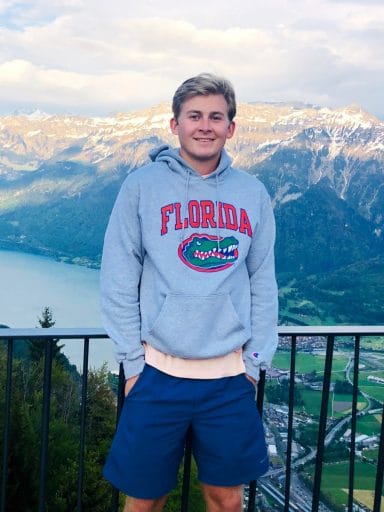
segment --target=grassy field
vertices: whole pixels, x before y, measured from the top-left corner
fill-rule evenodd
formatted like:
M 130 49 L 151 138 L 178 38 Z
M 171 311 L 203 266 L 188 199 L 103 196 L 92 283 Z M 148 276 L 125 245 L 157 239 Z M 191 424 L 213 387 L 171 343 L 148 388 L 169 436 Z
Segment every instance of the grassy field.
M 296 374 L 315 372 L 316 371 L 320 377 L 323 373 L 325 357 L 323 355 L 299 352 L 296 356 Z M 368 380 L 369 375 L 373 375 L 379 377 L 384 378 L 384 371 L 366 371 L 362 370 L 359 375 L 359 386 L 360 390 L 366 393 L 373 398 L 383 403 L 384 398 L 384 385 L 374 382 Z M 343 381 L 345 378 L 345 369 L 349 358 L 345 355 L 335 353 L 333 358 L 331 379 L 333 383 L 337 380 Z M 290 353 L 287 351 L 277 351 L 272 362 L 273 366 L 282 370 L 289 370 L 290 364 Z M 358 409 L 360 410 L 365 407 L 366 400 L 360 395 L 359 400 Z M 341 402 L 350 400 L 350 398 L 344 399 L 338 396 L 334 396 L 336 400 Z M 342 412 L 344 415 L 347 411 L 347 407 L 343 408 L 338 408 L 337 413 Z M 316 407 L 319 406 L 319 401 L 315 397 L 316 403 Z M 309 409 L 314 410 L 313 405 Z
M 295 407 L 295 411 L 301 412 L 304 408 L 307 413 L 315 417 L 319 417 L 321 405 L 321 391 L 313 390 L 304 387 L 300 387 L 300 393 L 305 405 Z M 328 417 L 332 416 L 332 411 L 334 417 L 340 418 L 351 412 L 351 395 L 335 394 L 333 406 L 333 411 L 332 410 L 332 396 L 330 396 L 328 407 Z M 367 404 L 366 400 L 360 395 L 357 406 L 358 410 L 362 410 Z
M 373 381 L 368 380 L 368 376 L 372 376 L 380 378 L 384 378 L 384 372 L 375 370 L 365 371 L 364 370 L 359 373 L 359 384 L 370 386 L 378 384 Z M 383 395 L 384 397 L 384 384 L 382 384 Z
M 364 434 L 369 436 L 376 435 L 380 434 L 381 423 L 381 419 L 380 415 L 374 415 L 368 414 L 368 415 L 357 417 L 357 432 L 360 434 Z
M 381 378 L 384 378 L 384 371 L 370 371 L 361 371 L 359 377 L 359 386 L 360 390 L 366 393 L 375 399 L 382 403 L 384 400 L 384 384 L 377 383 L 373 381 L 369 381 L 368 378 L 369 376 L 373 376 Z
M 337 394 L 337 392 L 334 396 L 333 405 L 333 416 L 336 418 L 340 418 L 352 412 L 352 395 L 344 394 Z M 367 405 L 367 401 L 362 395 L 358 395 L 357 410 L 359 411 L 364 409 Z M 332 402 L 329 407 L 331 410 L 332 415 Z
M 365 348 L 371 350 L 383 351 L 384 343 L 384 337 L 371 337 L 367 336 L 361 338 L 361 348 Z
M 294 409 L 301 412 L 304 409 L 307 413 L 315 417 L 319 417 L 320 413 L 321 403 L 321 391 L 317 391 L 308 389 L 301 389 L 301 396 L 304 402 L 304 406 L 298 406 Z
M 348 492 L 349 464 L 345 462 L 340 463 L 324 464 L 323 471 L 321 489 L 323 493 L 329 497 L 336 505 L 347 505 Z M 373 499 L 372 494 L 375 485 L 376 471 L 376 467 L 370 464 L 361 462 L 356 462 L 355 467 L 354 496 L 372 508 Z M 384 502 L 381 509 L 384 512 Z
M 322 490 L 333 497 L 338 504 L 347 504 L 348 487 L 349 467 L 348 463 L 340 463 L 338 464 L 328 464 L 324 465 L 322 483 Z M 356 462 L 355 467 L 354 494 L 364 503 L 361 499 L 365 498 L 366 504 L 372 508 L 373 499 L 372 495 L 375 484 L 376 472 L 376 467 L 370 464 L 360 462 Z
M 317 373 L 322 374 L 324 369 L 325 356 L 316 354 L 298 352 L 296 355 L 296 373 L 309 373 L 315 370 Z M 343 380 L 344 370 L 348 362 L 348 357 L 342 355 L 334 354 L 332 366 L 332 375 L 333 379 L 340 378 Z M 287 351 L 277 351 L 273 360 L 273 366 L 283 370 L 288 370 L 290 367 L 290 353 Z
M 365 457 L 374 461 L 377 461 L 378 458 L 379 448 L 375 448 L 375 449 L 368 450 L 370 449 L 366 449 L 362 452 Z
M 372 383 L 372 384 L 365 386 L 366 385 L 359 386 L 359 389 L 373 398 L 382 403 L 384 399 L 384 386 Z
M 361 490 L 355 490 L 354 493 L 354 500 L 363 505 L 367 507 L 371 510 L 373 509 L 374 497 L 374 493 L 373 491 Z M 380 512 L 384 512 L 384 499 L 382 499 L 382 502 L 380 508 Z
M 296 406 L 295 411 L 302 412 L 304 408 L 307 413 L 315 417 L 319 417 L 321 405 L 321 391 L 313 390 L 301 386 L 297 386 L 304 403 L 304 405 Z M 332 410 L 332 396 L 330 396 L 328 407 L 328 417 L 334 416 L 336 418 L 340 418 L 351 413 L 352 408 L 351 399 L 351 395 L 343 394 L 334 394 L 333 411 Z M 357 422 L 357 430 L 360 434 L 373 435 L 377 435 L 380 433 L 381 417 L 380 415 L 368 415 L 364 416 L 359 416 Z M 367 402 L 363 396 L 358 395 L 357 410 L 362 410 L 367 406 Z

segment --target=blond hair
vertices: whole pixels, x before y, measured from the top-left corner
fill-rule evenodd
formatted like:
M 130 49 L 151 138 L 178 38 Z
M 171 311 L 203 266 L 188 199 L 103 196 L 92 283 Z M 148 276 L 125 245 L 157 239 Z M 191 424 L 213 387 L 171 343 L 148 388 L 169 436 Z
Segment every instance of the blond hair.
M 177 120 L 180 114 L 181 108 L 183 103 L 192 97 L 200 95 L 219 94 L 223 95 L 228 105 L 228 115 L 229 121 L 232 121 L 236 113 L 236 102 L 234 89 L 231 83 L 227 79 L 208 73 L 203 73 L 186 80 L 180 85 L 173 96 L 172 105 L 172 109 L 174 117 Z

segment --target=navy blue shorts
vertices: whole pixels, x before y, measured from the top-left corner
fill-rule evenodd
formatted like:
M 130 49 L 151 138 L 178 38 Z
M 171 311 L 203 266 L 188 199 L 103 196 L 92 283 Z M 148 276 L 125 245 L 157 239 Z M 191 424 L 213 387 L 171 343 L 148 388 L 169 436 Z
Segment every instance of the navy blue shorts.
M 177 485 L 177 474 L 184 452 L 185 439 L 188 428 L 192 428 L 192 450 L 198 469 L 198 479 L 203 483 L 219 486 L 236 486 L 256 479 L 268 470 L 268 460 L 263 428 L 255 403 L 255 390 L 253 384 L 242 374 L 237 376 L 217 379 L 187 379 L 170 376 L 146 364 L 145 368 L 126 398 L 117 429 L 103 472 L 106 479 L 125 494 L 135 498 L 154 499 L 168 494 Z

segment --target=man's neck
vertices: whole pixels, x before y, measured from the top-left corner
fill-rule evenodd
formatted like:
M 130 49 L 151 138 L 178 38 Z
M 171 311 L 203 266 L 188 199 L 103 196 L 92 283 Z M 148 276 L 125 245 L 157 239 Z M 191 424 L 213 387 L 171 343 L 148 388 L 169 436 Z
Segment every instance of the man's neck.
M 205 161 L 198 161 L 190 159 L 181 149 L 180 151 L 180 155 L 190 166 L 194 170 L 199 174 L 203 176 L 206 176 L 214 172 L 217 168 L 219 164 L 220 159 L 213 161 L 209 160 Z

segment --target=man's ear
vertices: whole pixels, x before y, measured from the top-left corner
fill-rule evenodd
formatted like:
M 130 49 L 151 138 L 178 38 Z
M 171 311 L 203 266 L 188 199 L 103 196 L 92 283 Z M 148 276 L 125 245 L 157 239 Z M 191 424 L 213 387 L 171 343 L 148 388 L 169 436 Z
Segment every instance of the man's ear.
M 234 121 L 231 121 L 228 126 L 227 133 L 227 139 L 229 139 L 233 137 L 235 131 L 236 125 Z
M 176 119 L 177 118 L 171 118 L 170 123 L 170 127 L 171 131 L 174 135 L 178 135 L 178 123 Z

